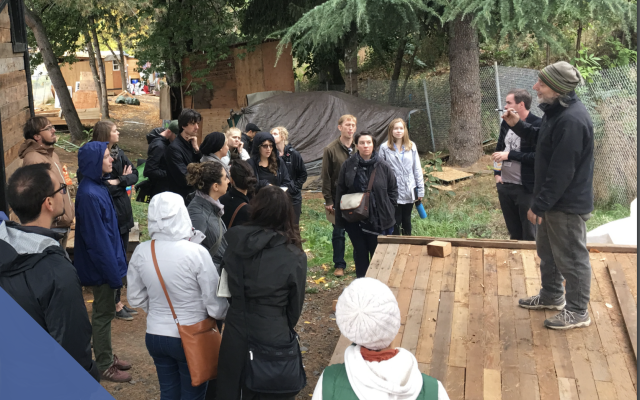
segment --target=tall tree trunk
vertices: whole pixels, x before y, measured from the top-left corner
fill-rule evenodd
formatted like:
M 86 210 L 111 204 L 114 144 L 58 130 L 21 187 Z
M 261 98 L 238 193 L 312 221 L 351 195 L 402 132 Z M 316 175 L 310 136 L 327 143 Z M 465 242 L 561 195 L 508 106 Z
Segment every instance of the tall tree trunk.
M 183 107 L 182 98 L 182 86 L 181 88 L 182 77 L 179 64 L 174 60 L 165 61 L 166 65 L 170 66 L 170 70 L 174 72 L 166 74 L 167 82 L 170 87 L 170 97 L 171 119 L 177 119 L 181 112 Z
M 342 54 L 342 50 L 338 47 L 336 48 L 336 52 L 334 60 L 331 64 L 330 71 L 330 82 L 334 85 L 345 85 L 345 80 L 342 75 L 340 68 L 339 62 Z
M 68 90 L 67 85 L 58 65 L 57 59 L 53 51 L 45 29 L 39 16 L 35 13 L 25 6 L 24 8 L 25 14 L 25 21 L 33 33 L 40 51 L 43 57 L 44 63 L 52 83 L 60 101 L 62 111 L 73 140 L 80 141 L 83 139 L 83 127 L 77 113 Z
M 91 39 L 90 34 L 86 32 L 82 32 L 85 38 L 86 46 L 89 56 L 89 64 L 91 69 L 101 111 L 102 119 L 108 118 L 108 103 L 105 102 L 102 91 L 102 86 L 99 75 L 96 65 L 95 53 Z
M 345 76 L 347 83 L 346 88 L 346 92 L 358 97 L 358 72 L 357 57 L 358 47 L 357 28 L 356 23 L 352 21 L 350 30 L 345 37 L 345 49 L 344 56 Z
M 581 38 L 583 29 L 582 24 L 582 23 L 579 19 L 578 23 L 579 23 L 577 34 L 576 47 L 576 57 L 578 57 L 579 53 L 579 52 L 581 49 Z
M 548 42 L 546 45 L 546 65 L 549 65 L 550 63 L 550 47 Z
M 400 77 L 402 64 L 405 52 L 407 41 L 407 36 L 403 36 L 399 41 L 394 62 L 394 69 L 391 78 L 389 95 L 388 102 L 390 104 L 394 104 L 396 99 L 396 94 L 398 83 Z
M 108 98 L 106 83 L 106 73 L 103 59 L 102 58 L 96 27 L 93 17 L 89 18 L 92 39 L 94 48 L 97 53 L 97 65 L 98 71 L 100 78 L 100 83 L 102 87 L 102 101 L 105 105 L 106 114 L 103 114 L 103 119 L 109 119 Z
M 414 47 L 413 52 L 410 58 L 408 69 L 406 72 L 405 77 L 402 88 L 400 98 L 404 99 L 406 88 L 414 66 L 418 45 L 419 44 L 422 37 L 422 31 L 421 31 L 416 42 L 415 49 Z
M 464 20 L 459 17 L 449 24 L 450 33 L 449 48 L 451 109 L 448 148 L 450 152 L 450 160 L 455 165 L 467 166 L 473 164 L 482 156 L 481 117 L 480 109 L 481 103 L 481 95 L 479 77 L 479 54 L 478 35 L 476 29 L 471 25 L 471 16 L 466 16 Z
M 120 66 L 121 64 L 120 72 L 123 90 L 126 90 L 128 82 L 127 79 L 127 67 L 122 41 L 120 34 L 116 34 L 116 40 L 118 47 L 118 48 L 120 55 Z

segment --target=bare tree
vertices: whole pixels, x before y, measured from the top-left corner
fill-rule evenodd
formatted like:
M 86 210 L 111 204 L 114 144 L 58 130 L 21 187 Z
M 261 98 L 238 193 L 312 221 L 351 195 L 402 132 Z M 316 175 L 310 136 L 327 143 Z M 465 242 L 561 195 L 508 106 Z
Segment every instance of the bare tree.
M 97 53 L 97 68 L 99 73 L 100 79 L 100 83 L 102 87 L 102 102 L 107 105 L 107 115 L 103 114 L 103 118 L 107 119 L 110 118 L 108 112 L 108 95 L 106 85 L 106 73 L 105 68 L 100 49 L 96 27 L 94 18 L 90 16 L 89 20 L 90 24 L 90 30 L 94 48 Z
M 102 119 L 108 119 L 109 117 L 108 102 L 106 101 L 106 97 L 103 97 L 102 89 L 102 85 L 96 64 L 95 53 L 89 32 L 83 32 L 85 39 L 85 44 L 88 52 L 90 68 L 91 68 L 95 86 L 100 106 L 102 117 Z

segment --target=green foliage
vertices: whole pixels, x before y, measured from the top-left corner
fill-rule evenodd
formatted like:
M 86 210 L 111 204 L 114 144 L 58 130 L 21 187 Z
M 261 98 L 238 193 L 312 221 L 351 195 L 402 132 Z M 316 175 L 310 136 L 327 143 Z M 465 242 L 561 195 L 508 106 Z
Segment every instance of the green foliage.
M 624 46 L 618 38 L 613 39 L 609 38 L 606 42 L 610 49 L 611 56 L 606 54 L 602 56 L 602 60 L 604 68 L 613 68 L 628 65 L 633 63 L 637 63 L 637 51 Z
M 593 82 L 593 76 L 599 72 L 602 68 L 599 62 L 602 58 L 597 57 L 593 54 L 590 54 L 588 47 L 578 51 L 578 55 L 571 60 L 571 62 L 579 71 L 582 76 L 586 82 Z

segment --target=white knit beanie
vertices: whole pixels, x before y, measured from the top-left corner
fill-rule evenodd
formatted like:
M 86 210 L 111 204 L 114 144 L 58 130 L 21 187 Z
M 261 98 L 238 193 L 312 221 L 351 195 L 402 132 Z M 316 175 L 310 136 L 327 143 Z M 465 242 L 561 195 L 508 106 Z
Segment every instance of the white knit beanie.
M 341 294 L 336 305 L 336 320 L 341 333 L 351 341 L 370 350 L 381 350 L 389 346 L 399 331 L 401 320 L 400 312 L 396 298 L 388 287 L 377 279 L 369 278 L 361 278 L 353 281 Z

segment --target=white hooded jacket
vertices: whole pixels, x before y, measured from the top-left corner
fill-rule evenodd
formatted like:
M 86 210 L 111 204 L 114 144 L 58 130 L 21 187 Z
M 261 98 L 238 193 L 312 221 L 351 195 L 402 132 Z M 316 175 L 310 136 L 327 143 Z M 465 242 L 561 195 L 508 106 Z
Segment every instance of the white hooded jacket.
M 224 319 L 228 306 L 227 299 L 215 297 L 219 276 L 208 251 L 199 244 L 205 237 L 201 232 L 194 230 L 182 197 L 174 193 L 164 192 L 153 197 L 149 206 L 148 219 L 148 228 L 151 239 L 156 241 L 155 246 L 157 261 L 179 322 L 183 325 L 191 325 L 199 322 L 210 316 L 218 320 Z M 137 247 L 130 261 L 127 276 L 128 283 L 127 298 L 133 308 L 142 308 L 147 314 L 147 333 L 179 338 L 179 333 L 155 269 L 151 252 L 151 241 L 147 241 Z
M 344 355 L 345 365 L 349 382 L 357 397 L 363 400 L 416 400 L 423 386 L 423 379 L 416 360 L 412 353 L 402 348 L 398 348 L 399 353 L 391 359 L 379 362 L 371 362 L 364 360 L 361 354 L 361 345 L 348 346 Z M 313 394 L 312 400 L 322 400 L 323 373 L 318 381 Z M 441 382 L 438 380 L 438 400 L 450 400 Z

